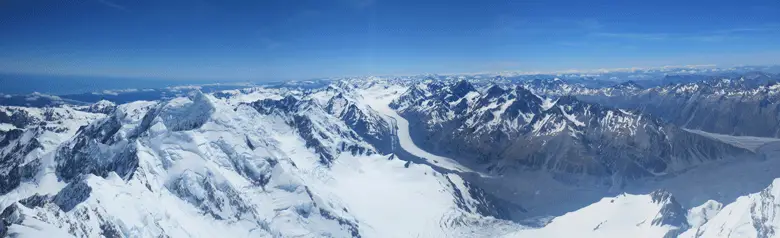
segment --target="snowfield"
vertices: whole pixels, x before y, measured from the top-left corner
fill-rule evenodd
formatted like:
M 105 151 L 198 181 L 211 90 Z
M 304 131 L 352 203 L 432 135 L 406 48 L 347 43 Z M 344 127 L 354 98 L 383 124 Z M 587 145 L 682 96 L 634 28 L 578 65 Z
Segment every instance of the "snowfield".
M 294 110 L 282 106 L 266 114 L 244 101 L 253 99 L 284 100 L 256 91 L 253 97 L 221 98 L 199 93 L 162 102 L 136 102 L 118 106 L 115 112 L 69 135 L 58 149 L 50 148 L 40 160 L 42 166 L 37 176 L 0 197 L 9 224 L 8 235 L 25 237 L 56 236 L 69 233 L 77 237 L 113 236 L 136 237 L 218 237 L 453 237 L 498 236 L 516 230 L 518 226 L 509 222 L 475 214 L 481 201 L 473 199 L 465 181 L 456 174 L 441 174 L 425 164 L 411 164 L 389 155 L 376 154 L 371 145 L 357 139 L 347 126 L 315 104 L 305 104 Z M 335 153 L 335 158 L 327 164 L 322 160 L 324 152 Z M 343 149 L 348 145 L 361 149 L 350 152 Z M 323 145 L 325 150 L 316 149 L 311 145 Z M 138 167 L 131 167 L 136 159 Z
M 626 194 L 615 197 L 609 197 L 583 208 L 555 218 L 543 228 L 522 230 L 507 236 L 515 238 L 534 237 L 591 237 L 595 238 L 604 237 L 662 237 L 676 227 L 665 225 L 653 224 L 654 219 L 658 218 L 663 204 L 655 204 L 649 195 L 637 195 Z

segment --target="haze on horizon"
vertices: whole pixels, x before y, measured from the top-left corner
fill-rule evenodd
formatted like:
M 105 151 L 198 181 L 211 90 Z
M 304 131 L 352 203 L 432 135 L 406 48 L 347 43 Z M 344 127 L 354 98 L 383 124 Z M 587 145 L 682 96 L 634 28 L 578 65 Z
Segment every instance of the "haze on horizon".
M 600 1 L 423 1 L 349 0 L 325 1 L 213 1 L 209 0 L 131 1 L 109 0 L 61 1 L 36 1 L 8 0 L 0 3 L 0 65 L 0 72 L 14 74 L 72 75 L 185 79 L 294 79 L 336 76 L 509 71 L 527 71 L 540 72 L 560 70 L 711 64 L 720 66 L 754 64 L 777 64 L 780 52 L 780 1 L 626 1 L 622 2 Z

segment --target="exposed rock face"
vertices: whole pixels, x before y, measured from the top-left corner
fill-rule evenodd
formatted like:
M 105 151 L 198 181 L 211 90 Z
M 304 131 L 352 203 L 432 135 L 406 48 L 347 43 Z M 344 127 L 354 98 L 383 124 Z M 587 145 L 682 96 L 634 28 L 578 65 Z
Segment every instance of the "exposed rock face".
M 3 148 L 0 159 L 0 194 L 4 194 L 15 188 L 24 180 L 30 179 L 37 169 L 38 161 L 25 161 L 25 157 L 37 149 L 43 147 L 33 135 L 38 133 L 34 130 L 26 132 L 17 128 L 6 133 L 2 141 L 0 141 L 0 148 Z
M 73 138 L 65 142 L 51 154 L 53 164 L 41 166 L 54 171 L 48 175 L 67 184 L 53 195 L 34 195 L 7 206 L 3 218 L 9 226 L 25 227 L 46 224 L 78 237 L 119 237 L 131 233 L 141 236 L 182 236 L 197 228 L 185 223 L 186 228 L 157 219 L 151 222 L 143 217 L 152 216 L 160 217 L 165 209 L 174 209 L 165 214 L 187 212 L 191 205 L 198 217 L 178 217 L 193 222 L 224 221 L 214 229 L 234 230 L 261 236 L 279 235 L 283 232 L 280 227 L 292 221 L 306 221 L 294 226 L 325 236 L 360 237 L 355 219 L 331 204 L 327 204 L 314 192 L 307 192 L 308 188 L 285 170 L 296 169 L 289 161 L 283 167 L 274 140 L 260 135 L 265 132 L 248 123 L 248 110 L 237 112 L 203 93 L 195 93 L 188 97 L 162 102 L 140 102 L 122 105 L 107 116 L 79 129 Z M 275 195 L 289 200 L 277 207 L 262 205 L 255 199 L 270 199 Z M 139 209 L 144 200 L 154 197 L 167 206 Z M 9 165 L 11 176 L 16 176 L 25 166 Z M 13 190 L 20 184 L 17 180 L 7 189 L 20 195 L 27 192 Z M 3 139 L 18 140 L 20 132 L 13 132 Z M 269 212 L 284 219 L 265 219 Z M 10 152 L 23 154 L 24 146 Z M 144 229 L 128 227 L 144 224 Z M 208 234 L 199 230 L 198 235 Z M 266 192 L 274 195 L 259 195 Z M 310 134 L 318 131 L 306 130 Z
M 462 86 L 468 82 L 462 81 L 450 86 L 437 85 L 414 86 L 391 105 L 412 123 L 412 131 L 417 131 L 416 141 L 432 151 L 460 159 L 463 163 L 482 166 L 488 170 L 499 173 L 529 169 L 551 171 L 561 180 L 576 183 L 586 176 L 604 185 L 618 185 L 623 181 L 674 173 L 705 162 L 741 156 L 752 156 L 751 152 L 682 130 L 675 126 L 641 113 L 609 108 L 581 101 L 574 97 L 564 96 L 554 101 L 542 98 L 521 87 L 516 87 L 508 90 L 494 85 L 481 92 L 472 87 Z
M 32 114 L 28 128 L 13 128 L 0 135 L 0 155 L 11 156 L 2 160 L 3 177 L 18 179 L 5 180 L 1 234 L 12 236 L 35 236 L 42 233 L 69 235 L 79 237 L 207 237 L 220 236 L 278 237 L 291 236 L 342 237 L 362 237 L 390 232 L 404 233 L 404 229 L 387 229 L 392 225 L 365 208 L 362 194 L 347 185 L 368 186 L 393 186 L 385 201 L 397 204 L 387 214 L 399 214 L 396 209 L 417 209 L 403 214 L 403 218 L 416 218 L 418 212 L 430 215 L 427 206 L 437 206 L 434 216 L 425 219 L 440 221 L 414 232 L 429 234 L 431 228 L 438 234 L 448 234 L 452 230 L 492 223 L 509 224 L 492 217 L 507 217 L 490 195 L 457 175 L 442 173 L 425 165 L 411 164 L 383 151 L 390 151 L 395 132 L 392 124 L 349 94 L 333 94 L 323 98 L 323 103 L 316 102 L 311 94 L 294 94 L 242 103 L 232 94 L 219 98 L 197 92 L 188 96 L 155 102 L 140 101 L 116 106 L 113 110 L 90 113 L 78 109 L 74 112 L 92 116 L 92 121 L 66 129 L 67 135 L 57 144 L 35 131 L 43 121 L 49 124 L 66 114 Z M 398 205 L 393 196 L 400 192 L 427 199 L 437 199 L 420 209 L 407 202 Z M 409 185 L 394 186 L 396 181 Z M 374 195 L 373 200 L 384 199 Z
M 383 119 L 372 109 L 368 107 L 362 106 L 354 99 L 350 98 L 343 93 L 339 93 L 328 101 L 325 110 L 332 115 L 340 119 L 349 127 L 354 131 L 364 140 L 370 144 L 380 153 L 387 154 L 392 152 L 393 139 L 395 136 L 395 129 L 387 121 Z
M 58 206 L 62 211 L 67 212 L 72 210 L 79 204 L 87 200 L 92 192 L 92 188 L 82 179 L 69 184 L 58 193 L 52 198 L 52 202 Z M 33 197 L 27 199 L 28 204 L 24 206 L 32 207 L 40 206 L 42 199 Z
M 40 161 L 46 154 L 54 150 L 78 130 L 82 126 L 103 117 L 104 115 L 81 112 L 66 106 L 57 108 L 0 107 L 0 124 L 11 125 L 14 129 L 6 130 L 0 130 L 0 194 L 4 194 L 16 188 L 21 182 L 29 180 L 39 171 Z
M 320 156 L 320 162 L 325 165 L 330 165 L 337 157 L 341 152 L 348 152 L 352 154 L 365 154 L 370 155 L 376 153 L 375 149 L 370 145 L 362 140 L 361 136 L 356 132 L 344 124 L 331 122 L 338 120 L 328 113 L 321 106 L 310 100 L 302 101 L 293 96 L 288 96 L 280 100 L 266 99 L 252 103 L 249 105 L 260 113 L 271 117 L 295 128 L 298 133 L 305 139 L 306 146 L 315 150 Z M 330 109 L 335 110 L 332 103 Z M 354 119 L 354 117 L 345 117 L 348 119 Z M 381 140 L 387 140 L 383 136 Z M 361 128 L 359 125 L 352 125 Z
M 637 111 L 654 116 L 683 128 L 694 129 L 715 133 L 741 136 L 780 137 L 780 121 L 776 119 L 780 113 L 780 85 L 776 84 L 780 76 L 758 73 L 731 77 L 714 77 L 695 80 L 685 80 L 665 85 L 648 88 L 644 88 L 634 85 L 630 81 L 611 87 L 592 89 L 583 88 L 568 84 L 552 90 L 542 87 L 531 89 L 546 95 L 561 96 L 562 88 L 571 89 L 566 95 L 575 95 L 582 100 L 603 105 Z
M 653 203 L 660 204 L 662 205 L 661 209 L 658 216 L 652 222 L 653 225 L 668 225 L 672 226 L 679 227 L 684 230 L 688 227 L 688 223 L 686 219 L 686 211 L 674 198 L 671 193 L 664 190 L 655 190 L 650 195 L 652 199 Z
M 116 104 L 110 101 L 105 100 L 101 100 L 93 104 L 85 106 L 76 107 L 77 110 L 94 113 L 109 114 L 113 113 L 116 110 L 117 106 Z
M 692 132 L 637 110 L 621 110 L 566 95 L 545 98 L 523 86 L 476 85 L 466 81 L 435 81 L 413 86 L 391 104 L 411 123 L 415 143 L 432 152 L 458 159 L 478 172 L 439 170 L 411 161 L 398 151 L 393 122 L 366 105 L 354 85 L 381 85 L 387 82 L 365 79 L 355 84 L 338 82 L 329 87 L 266 91 L 260 88 L 215 96 L 198 92 L 169 100 L 118 105 L 99 103 L 88 107 L 26 108 L 0 107 L 0 220 L 0 236 L 33 236 L 54 231 L 77 237 L 190 237 L 194 236 L 267 237 L 333 237 L 432 236 L 499 237 L 520 230 L 520 237 L 560 237 L 565 228 L 596 236 L 629 230 L 634 234 L 673 237 L 715 236 L 727 231 L 754 237 L 770 237 L 777 234 L 777 184 L 730 204 L 708 203 L 689 212 L 667 191 L 621 189 L 622 184 L 647 179 L 658 181 L 707 163 L 754 154 Z M 559 207 L 570 188 L 595 189 L 596 200 L 589 197 L 553 218 L 535 219 L 547 211 L 547 204 Z M 631 81 L 601 90 L 613 96 L 634 94 L 648 90 Z M 566 89 L 568 84 L 552 79 L 551 86 L 548 90 Z M 595 88 L 567 89 L 589 95 Z M 502 184 L 522 181 L 516 190 Z M 622 191 L 637 191 L 641 194 L 614 195 Z M 403 87 L 397 87 L 384 93 L 391 95 Z M 728 214 L 744 214 L 738 220 Z M 550 190 L 537 189 L 551 184 Z M 521 174 L 528 177 L 500 176 Z M 409 83 L 398 78 L 394 83 Z M 521 187 L 535 182 L 541 185 Z
M 121 136 L 115 135 L 122 127 L 116 114 L 99 122 L 83 128 L 73 140 L 60 147 L 56 156 L 58 176 L 64 180 L 70 181 L 82 174 L 94 174 L 105 178 L 109 172 L 115 172 L 123 177 L 131 177 L 138 165 L 138 161 L 134 141 L 124 141 Z

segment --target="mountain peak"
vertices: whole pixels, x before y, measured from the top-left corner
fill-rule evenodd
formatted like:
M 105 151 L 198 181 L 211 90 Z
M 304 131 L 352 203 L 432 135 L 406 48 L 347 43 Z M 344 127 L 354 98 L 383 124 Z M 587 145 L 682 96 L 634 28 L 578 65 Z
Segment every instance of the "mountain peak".
M 452 93 L 459 98 L 463 97 L 469 93 L 472 92 L 476 91 L 476 90 L 473 85 L 466 80 L 461 80 L 451 87 L 451 89 Z
M 539 104 L 541 104 L 543 100 L 543 99 L 526 88 L 522 86 L 518 85 L 519 86 L 514 87 L 514 93 L 520 101 L 521 100 L 525 100 Z
M 687 211 L 676 200 L 671 193 L 665 190 L 655 190 L 650 195 L 653 203 L 660 204 L 661 208 L 658 215 L 652 220 L 652 224 L 657 226 L 668 225 L 679 228 L 680 229 L 673 232 L 678 232 L 681 230 L 685 230 L 689 225 L 686 217 Z
M 615 85 L 611 88 L 620 89 L 635 90 L 639 89 L 643 89 L 643 87 L 632 80 L 629 80 Z
M 485 92 L 485 96 L 488 97 L 496 97 L 501 95 L 505 93 L 507 91 L 500 86 L 495 84 L 492 85 L 492 86 L 488 88 Z
M 212 102 L 210 97 L 198 90 L 194 92 L 185 98 L 183 97 L 172 99 L 166 102 L 159 111 L 158 117 L 161 118 L 166 127 L 167 127 L 174 131 L 179 131 L 195 129 L 200 127 L 208 121 L 217 110 L 216 105 Z

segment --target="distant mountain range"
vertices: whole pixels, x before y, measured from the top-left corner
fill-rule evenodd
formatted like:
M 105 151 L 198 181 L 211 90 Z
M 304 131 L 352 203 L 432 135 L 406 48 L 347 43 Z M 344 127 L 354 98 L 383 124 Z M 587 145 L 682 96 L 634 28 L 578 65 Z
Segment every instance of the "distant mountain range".
M 719 237 L 723 236 L 772 237 L 780 226 L 776 209 L 780 204 L 776 178 L 780 177 L 780 97 L 779 74 L 745 67 L 724 70 L 681 68 L 546 75 L 431 75 L 392 77 L 358 77 L 287 82 L 264 85 L 210 85 L 111 90 L 54 96 L 40 93 L 0 95 L 0 236 L 16 237 L 536 237 Z

